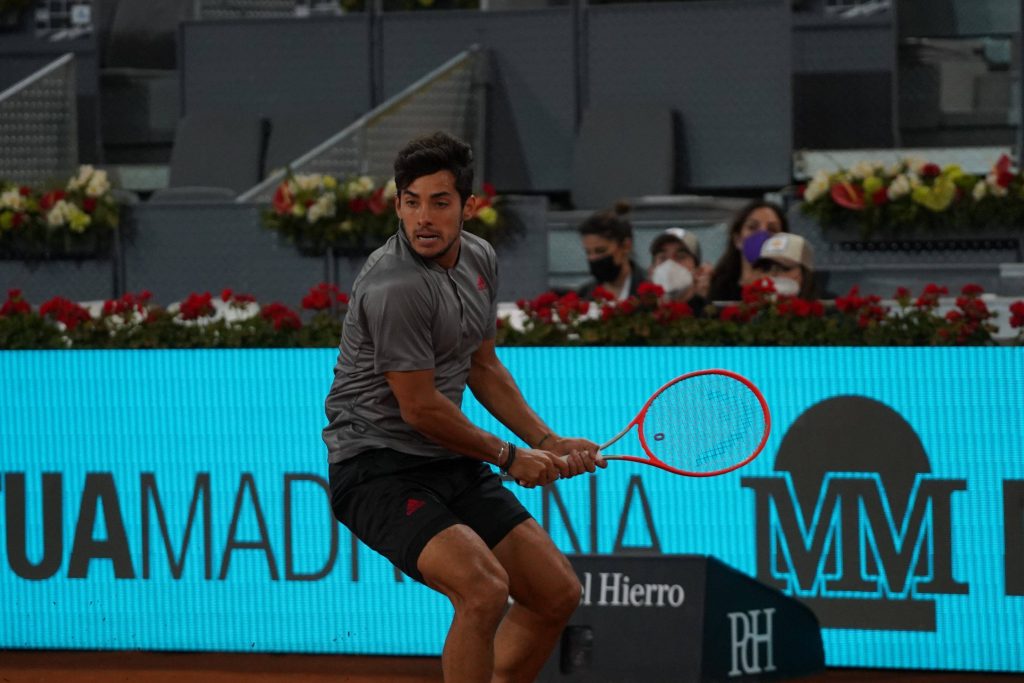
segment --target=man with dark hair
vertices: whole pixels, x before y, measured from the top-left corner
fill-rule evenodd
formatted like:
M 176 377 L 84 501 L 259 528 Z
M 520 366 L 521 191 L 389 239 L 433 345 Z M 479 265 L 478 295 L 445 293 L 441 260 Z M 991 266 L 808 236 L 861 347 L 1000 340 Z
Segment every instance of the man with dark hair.
M 475 209 L 471 149 L 459 140 L 440 133 L 413 141 L 400 151 L 395 162 L 399 231 L 370 256 L 354 283 L 333 384 L 325 404 L 329 423 L 323 434 L 329 453 L 332 508 L 338 520 L 409 576 L 448 596 L 455 613 L 444 647 L 442 665 L 446 681 L 533 681 L 580 599 L 580 585 L 570 563 L 487 464 L 494 464 L 525 487 L 543 485 L 606 465 L 593 441 L 556 436 L 528 405 L 495 350 L 497 291 L 496 254 L 487 242 L 461 229 Z M 467 384 L 478 401 L 530 447 L 518 447 L 472 425 L 459 408 Z

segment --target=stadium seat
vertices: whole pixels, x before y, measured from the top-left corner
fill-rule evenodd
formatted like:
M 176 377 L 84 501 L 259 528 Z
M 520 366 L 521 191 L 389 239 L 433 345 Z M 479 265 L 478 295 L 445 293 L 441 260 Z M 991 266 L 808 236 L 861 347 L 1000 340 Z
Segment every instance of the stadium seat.
M 338 110 L 325 111 L 319 110 L 314 112 L 306 110 L 276 114 L 270 117 L 270 132 L 267 146 L 264 176 L 284 168 L 300 156 L 311 150 L 341 130 L 356 118 L 355 113 Z
M 575 140 L 572 165 L 571 198 L 577 209 L 596 209 L 608 206 L 620 199 L 650 195 L 664 196 L 672 194 L 675 188 L 676 164 L 676 116 L 670 108 L 656 105 L 594 105 L 585 113 Z
M 268 125 L 263 117 L 207 113 L 195 113 L 184 116 L 177 126 L 170 164 L 169 187 L 204 187 L 227 188 L 236 194 L 250 188 L 260 180 Z

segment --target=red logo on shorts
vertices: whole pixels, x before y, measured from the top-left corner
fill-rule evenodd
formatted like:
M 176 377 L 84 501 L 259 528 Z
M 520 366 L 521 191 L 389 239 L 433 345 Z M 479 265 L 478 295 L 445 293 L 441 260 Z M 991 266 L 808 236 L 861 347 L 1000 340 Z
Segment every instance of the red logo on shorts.
M 486 291 L 488 287 L 487 283 L 482 275 L 479 275 L 477 282 L 477 289 L 481 291 Z
M 414 513 L 419 509 L 425 505 L 424 501 L 411 498 L 407 500 L 406 509 L 406 516 L 410 516 Z

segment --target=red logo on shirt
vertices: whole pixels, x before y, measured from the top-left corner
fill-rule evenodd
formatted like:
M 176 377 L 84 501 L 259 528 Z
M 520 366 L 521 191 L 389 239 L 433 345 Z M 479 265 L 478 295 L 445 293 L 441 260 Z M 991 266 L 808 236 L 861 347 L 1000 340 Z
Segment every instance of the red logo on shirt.
M 477 289 L 481 291 L 486 291 L 488 287 L 487 283 L 482 275 L 479 275 L 477 282 Z
M 413 499 L 411 498 L 407 500 L 406 509 L 406 516 L 410 516 L 426 504 L 423 500 Z

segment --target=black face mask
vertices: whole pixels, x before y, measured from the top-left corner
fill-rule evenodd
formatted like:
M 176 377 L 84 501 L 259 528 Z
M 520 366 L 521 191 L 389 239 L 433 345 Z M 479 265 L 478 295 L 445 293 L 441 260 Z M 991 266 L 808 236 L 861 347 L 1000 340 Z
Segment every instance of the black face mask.
M 599 282 L 612 282 L 617 279 L 621 272 L 622 266 L 614 261 L 613 255 L 609 255 L 588 261 L 589 269 L 594 278 Z

